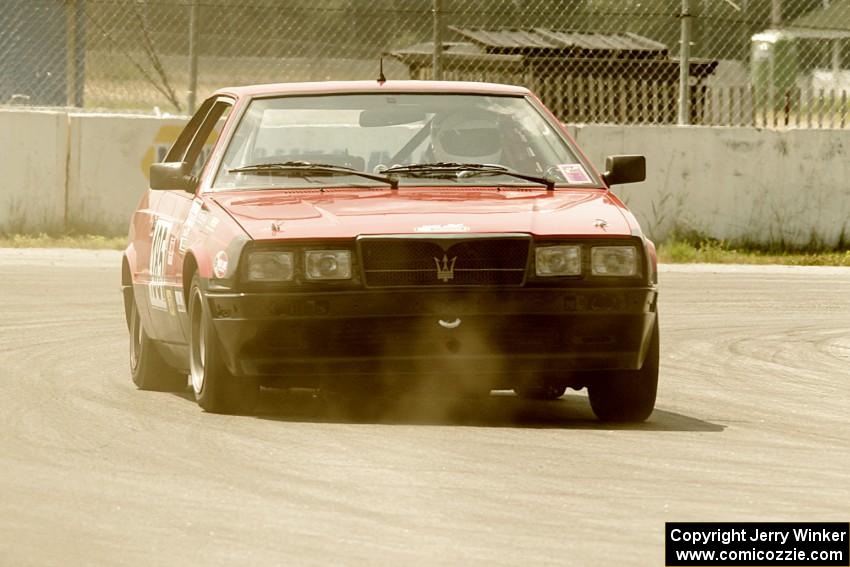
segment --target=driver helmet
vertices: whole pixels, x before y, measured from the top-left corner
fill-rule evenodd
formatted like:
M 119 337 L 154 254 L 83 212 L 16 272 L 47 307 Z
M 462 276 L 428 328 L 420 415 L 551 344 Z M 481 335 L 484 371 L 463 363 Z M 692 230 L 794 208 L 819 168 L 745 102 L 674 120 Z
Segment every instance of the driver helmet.
M 502 156 L 501 139 L 498 115 L 492 112 L 480 111 L 454 111 L 449 113 L 436 115 L 432 122 L 432 147 L 435 161 L 444 162 L 499 164 Z

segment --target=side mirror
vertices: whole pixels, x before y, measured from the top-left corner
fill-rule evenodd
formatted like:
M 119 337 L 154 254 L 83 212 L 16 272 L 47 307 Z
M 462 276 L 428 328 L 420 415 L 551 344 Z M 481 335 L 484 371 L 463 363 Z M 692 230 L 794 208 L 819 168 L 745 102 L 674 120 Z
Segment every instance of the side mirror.
M 150 166 L 150 188 L 153 190 L 183 190 L 189 192 L 194 192 L 197 184 L 197 180 L 188 174 L 190 168 L 186 162 L 163 162 L 161 163 L 155 163 Z
M 619 155 L 606 157 L 606 170 L 603 177 L 607 185 L 625 184 L 644 181 L 646 178 L 646 161 L 644 156 L 640 155 Z

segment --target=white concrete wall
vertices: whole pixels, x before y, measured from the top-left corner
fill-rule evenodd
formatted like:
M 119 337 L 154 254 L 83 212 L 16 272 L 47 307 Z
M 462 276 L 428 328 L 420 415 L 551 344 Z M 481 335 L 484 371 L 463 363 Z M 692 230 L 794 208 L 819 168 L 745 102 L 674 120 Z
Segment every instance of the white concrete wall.
M 68 133 L 66 116 L 63 112 L 0 110 L 0 232 L 36 232 L 61 230 L 65 221 L 66 162 L 68 155 Z
M 835 244 L 843 234 L 850 241 L 850 132 L 831 130 L 770 131 L 745 128 L 700 128 L 597 126 L 573 126 L 569 127 L 592 161 L 602 170 L 606 154 L 644 153 L 648 161 L 648 181 L 616 188 L 616 192 L 630 205 L 647 233 L 659 241 L 672 231 L 693 232 L 729 240 L 806 245 L 814 240 Z M 0 111 L 0 197 L 0 233 L 73 230 L 123 235 L 130 216 L 147 184 L 147 167 L 162 156 L 180 131 L 183 120 L 120 115 L 67 114 L 62 112 Z
M 850 237 L 850 132 L 837 130 L 772 131 L 742 128 L 585 126 L 578 128 L 577 139 L 591 160 L 602 170 L 606 154 L 641 153 L 647 156 L 647 182 L 619 187 L 614 190 L 632 209 L 646 232 L 656 239 L 662 240 L 673 230 L 680 232 L 690 231 L 722 239 L 763 243 L 786 243 L 805 245 L 816 241 L 835 245 L 844 233 L 845 243 Z
M 131 214 L 148 184 L 148 169 L 150 164 L 162 158 L 185 124 L 182 119 L 165 119 L 147 116 L 124 116 L 91 114 L 71 114 L 69 118 L 71 143 L 68 179 L 68 229 L 91 233 L 120 234 L 126 232 Z

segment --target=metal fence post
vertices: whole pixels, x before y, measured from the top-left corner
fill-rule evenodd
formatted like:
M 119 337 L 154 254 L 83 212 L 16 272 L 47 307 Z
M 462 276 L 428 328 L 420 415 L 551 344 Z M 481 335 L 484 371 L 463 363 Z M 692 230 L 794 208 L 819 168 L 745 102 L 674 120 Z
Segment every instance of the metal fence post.
M 85 0 L 69 0 L 66 4 L 66 100 L 67 106 L 83 107 L 84 103 L 85 73 L 86 32 L 85 19 Z
M 199 9 L 197 0 L 191 0 L 189 10 L 189 48 L 188 52 L 189 66 L 189 79 L 187 108 L 190 115 L 194 114 L 196 105 L 198 70 L 198 13 Z
M 772 0 L 771 5 L 771 25 L 776 28 L 781 25 L 782 21 L 782 4 L 781 0 Z
M 76 98 L 76 0 L 68 0 L 66 4 L 66 104 L 74 107 Z
M 86 35 L 86 0 L 77 0 L 76 23 L 76 50 L 75 57 L 76 61 L 75 72 L 75 106 L 80 107 L 84 107 L 84 93 L 86 78 L 86 54 L 87 48 Z
M 442 24 L 441 20 L 442 0 L 433 0 L 433 6 L 432 10 L 433 16 L 433 43 L 432 78 L 435 80 L 442 80 L 443 76 L 442 67 L 442 54 L 443 50 L 442 39 Z
M 689 82 L 690 60 L 691 18 L 689 0 L 682 0 L 680 49 L 679 103 L 678 116 L 678 125 L 686 125 L 690 124 L 690 93 Z

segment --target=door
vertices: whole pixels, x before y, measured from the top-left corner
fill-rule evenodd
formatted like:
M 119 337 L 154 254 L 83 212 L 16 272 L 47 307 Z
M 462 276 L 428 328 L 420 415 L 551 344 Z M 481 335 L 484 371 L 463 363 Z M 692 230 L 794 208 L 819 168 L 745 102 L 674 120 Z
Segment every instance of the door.
M 188 217 L 199 214 L 202 202 L 197 196 L 197 180 L 191 193 L 183 190 L 148 190 L 149 204 L 147 229 L 150 239 L 150 253 L 146 264 L 139 267 L 147 272 L 147 299 L 151 323 L 146 327 L 153 338 L 168 345 L 185 346 L 188 341 L 188 320 L 183 292 L 183 282 L 182 275 L 186 249 L 183 229 Z M 213 146 L 232 107 L 233 101 L 223 97 L 207 99 L 180 135 L 166 156 L 165 162 L 184 162 L 190 165 L 191 174 L 196 181 L 206 165 Z

